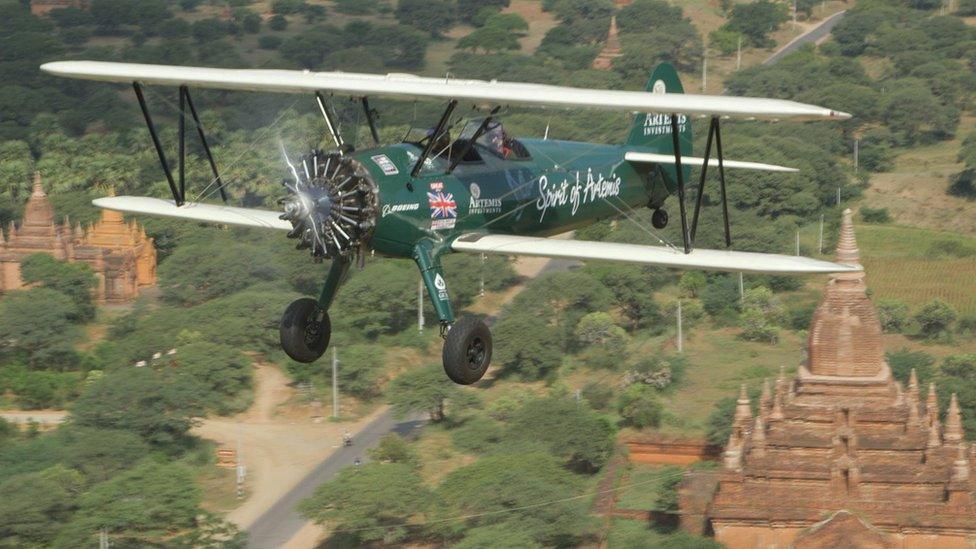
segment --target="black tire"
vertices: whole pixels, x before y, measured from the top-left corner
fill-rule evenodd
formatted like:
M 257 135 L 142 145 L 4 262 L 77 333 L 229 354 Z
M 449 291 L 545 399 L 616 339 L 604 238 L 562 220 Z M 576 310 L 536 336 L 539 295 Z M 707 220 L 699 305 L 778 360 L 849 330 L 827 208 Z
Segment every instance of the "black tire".
M 489 367 L 492 353 L 492 337 L 489 329 L 483 321 L 474 317 L 463 317 L 454 324 L 448 333 L 443 346 L 442 356 L 444 369 L 449 378 L 456 383 L 464 385 L 473 384 L 482 378 Z
M 300 298 L 289 305 L 283 314 L 280 326 L 280 343 L 283 350 L 289 357 L 298 362 L 307 363 L 313 362 L 322 356 L 328 347 L 331 334 L 331 323 L 328 313 L 319 310 L 317 300 L 310 298 Z M 318 320 L 319 313 L 323 317 Z
M 666 210 L 658 208 L 654 210 L 652 214 L 652 224 L 654 228 L 658 229 L 662 229 L 666 228 L 669 220 L 669 216 Z

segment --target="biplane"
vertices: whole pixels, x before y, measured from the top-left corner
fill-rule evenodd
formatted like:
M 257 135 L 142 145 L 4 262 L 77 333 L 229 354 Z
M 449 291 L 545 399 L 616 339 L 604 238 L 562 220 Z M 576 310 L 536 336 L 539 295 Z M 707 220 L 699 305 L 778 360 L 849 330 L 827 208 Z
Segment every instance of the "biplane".
M 666 63 L 653 70 L 645 91 L 616 91 L 509 82 L 293 70 L 248 70 L 64 60 L 40 67 L 52 75 L 132 85 L 173 199 L 116 195 L 94 200 L 94 205 L 127 213 L 174 217 L 204 222 L 282 230 L 317 260 L 331 261 L 319 296 L 301 298 L 288 305 L 280 324 L 281 348 L 296 361 L 313 362 L 327 350 L 331 333 L 330 306 L 351 265 L 369 253 L 414 260 L 441 325 L 443 366 L 449 378 L 460 384 L 472 384 L 483 377 L 492 357 L 492 336 L 483 320 L 468 316 L 456 319 L 441 258 L 446 253 L 498 254 L 613 261 L 687 269 L 786 274 L 856 271 L 861 267 L 796 256 L 694 248 L 708 169 L 717 170 L 727 249 L 732 246 L 724 170 L 797 171 L 781 166 L 724 159 L 720 124 L 726 119 L 801 120 L 844 120 L 850 114 L 786 100 L 684 94 L 676 70 Z M 287 163 L 286 195 L 280 212 L 227 206 L 227 194 L 190 93 L 193 88 L 308 94 L 315 102 L 335 147 L 327 151 L 315 149 Z M 615 145 L 514 137 L 505 131 L 500 108 L 600 109 L 635 115 L 627 141 Z M 545 238 L 643 208 L 653 209 L 652 226 L 661 229 L 670 221 L 664 205 L 675 194 L 683 238 L 679 246 L 638 245 Z M 434 127 L 421 135 L 391 144 L 381 144 L 370 98 L 443 100 L 445 109 Z M 176 176 L 168 162 L 144 96 L 145 85 L 175 86 L 179 93 L 179 151 Z M 187 201 L 184 169 L 187 114 L 196 128 L 224 204 Z M 337 95 L 360 101 L 374 146 L 356 150 L 340 133 L 334 102 Z M 692 119 L 707 118 L 708 132 L 703 157 L 692 156 Z M 460 103 L 472 105 L 485 115 L 460 127 L 454 115 Z M 699 167 L 697 201 L 686 206 L 692 167 Z

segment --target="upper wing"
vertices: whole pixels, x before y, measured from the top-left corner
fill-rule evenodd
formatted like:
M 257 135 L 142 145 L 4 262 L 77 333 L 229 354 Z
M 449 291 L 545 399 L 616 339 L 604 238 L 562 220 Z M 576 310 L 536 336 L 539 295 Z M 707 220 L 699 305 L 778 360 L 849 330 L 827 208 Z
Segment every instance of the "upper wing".
M 775 165 L 753 162 L 727 160 L 723 159 L 722 167 L 733 169 L 744 169 L 760 171 L 795 173 L 799 169 Z M 636 163 L 671 164 L 676 164 L 674 155 L 631 151 L 625 154 L 625 160 Z M 701 167 L 705 161 L 703 157 L 691 157 L 682 155 L 681 159 L 682 165 Z M 719 166 L 717 158 L 709 158 L 708 167 L 715 167 Z
M 96 199 L 92 201 L 95 206 L 121 212 L 196 220 L 202 222 L 283 230 L 292 230 L 291 222 L 279 219 L 281 212 L 246 208 L 233 207 L 202 203 L 187 203 L 182 206 L 176 206 L 174 201 L 148 197 L 126 196 L 115 196 Z
M 380 75 L 338 72 L 316 72 L 292 70 L 251 70 L 86 61 L 61 61 L 42 64 L 41 70 L 54 75 L 83 79 L 125 83 L 136 81 L 147 84 L 180 85 L 223 89 L 296 93 L 327 91 L 345 95 L 420 98 L 437 98 L 516 105 L 599 109 L 632 112 L 653 112 L 763 119 L 794 119 L 809 120 L 850 118 L 849 114 L 812 105 L 776 99 L 604 90 L 506 82 L 419 77 L 407 74 Z
M 730 251 L 696 249 L 689 253 L 664 247 L 604 242 L 565 240 L 505 235 L 477 234 L 464 234 L 452 243 L 452 249 L 456 251 L 508 255 L 523 255 L 582 260 L 593 259 L 669 267 L 673 268 L 773 274 L 815 274 L 862 271 L 862 266 L 834 263 L 800 256 Z

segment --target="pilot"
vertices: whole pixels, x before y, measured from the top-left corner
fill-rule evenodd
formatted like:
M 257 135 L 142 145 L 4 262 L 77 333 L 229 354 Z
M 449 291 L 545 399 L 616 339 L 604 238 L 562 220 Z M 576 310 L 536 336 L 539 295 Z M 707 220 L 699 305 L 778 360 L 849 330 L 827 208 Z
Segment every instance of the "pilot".
M 493 125 L 488 131 L 488 139 L 492 152 L 506 159 L 511 155 L 510 140 L 507 135 L 501 122 Z

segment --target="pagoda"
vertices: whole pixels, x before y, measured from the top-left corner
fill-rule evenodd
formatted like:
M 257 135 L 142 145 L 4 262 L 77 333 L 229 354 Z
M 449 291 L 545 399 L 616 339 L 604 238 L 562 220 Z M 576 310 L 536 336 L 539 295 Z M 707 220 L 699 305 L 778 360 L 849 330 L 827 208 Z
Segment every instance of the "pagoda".
M 49 254 L 59 260 L 83 262 L 90 266 L 98 281 L 92 295 L 99 304 L 129 302 L 138 296 L 140 288 L 156 284 L 156 253 L 152 238 L 147 237 L 142 228 L 134 222 L 126 223 L 121 213 L 102 209 L 101 220 L 84 230 L 79 224 L 73 227 L 67 218 L 58 223 L 43 187 L 40 174 L 35 174 L 33 189 L 19 226 L 11 222 L 8 227 L 6 238 L 0 237 L 0 293 L 23 288 L 24 284 L 20 275 L 20 264 L 24 257 L 37 253 Z
M 971 475 L 971 450 L 964 439 L 958 402 L 953 394 L 943 422 L 932 383 L 924 395 L 913 370 L 907 388 L 893 379 L 884 355 L 882 333 L 877 313 L 866 292 L 864 272 L 832 274 L 810 326 L 808 358 L 791 380 L 782 371 L 773 384 L 765 382 L 755 415 L 744 387 L 740 392 L 732 427 L 719 470 L 689 473 L 679 492 L 683 528 L 698 533 L 710 533 L 729 548 L 791 547 L 973 547 L 976 542 L 976 512 Z M 844 212 L 836 259 L 841 263 L 860 264 L 850 209 Z

